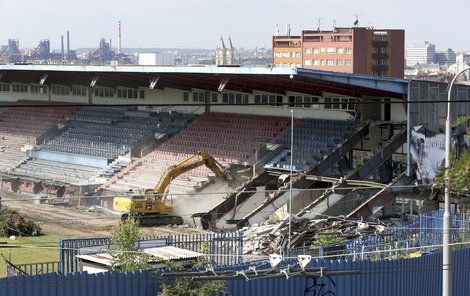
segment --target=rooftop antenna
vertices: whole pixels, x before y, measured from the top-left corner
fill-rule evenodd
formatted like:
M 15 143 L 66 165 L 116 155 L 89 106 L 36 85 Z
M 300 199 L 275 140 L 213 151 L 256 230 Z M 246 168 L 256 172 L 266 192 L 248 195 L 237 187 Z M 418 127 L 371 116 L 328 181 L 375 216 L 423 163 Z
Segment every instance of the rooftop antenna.
M 355 21 L 354 22 L 354 26 L 357 27 L 358 27 L 359 23 L 359 14 L 355 13 L 357 14 L 354 14 Z
M 320 33 L 321 29 L 321 26 L 322 18 L 319 18 L 318 20 L 318 24 L 317 31 L 319 31 Z

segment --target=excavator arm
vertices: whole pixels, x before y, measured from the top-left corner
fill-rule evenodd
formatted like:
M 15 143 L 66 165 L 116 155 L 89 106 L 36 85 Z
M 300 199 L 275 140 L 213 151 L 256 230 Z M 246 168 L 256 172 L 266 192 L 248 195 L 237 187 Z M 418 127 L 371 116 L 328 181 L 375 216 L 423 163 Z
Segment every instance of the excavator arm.
M 227 176 L 223 169 L 222 165 L 219 163 L 210 155 L 206 152 L 200 151 L 199 152 L 183 160 L 168 168 L 163 174 L 158 183 L 154 189 L 146 189 L 145 192 L 146 196 L 152 195 L 158 199 L 164 200 L 166 191 L 171 181 L 180 175 L 192 170 L 200 166 L 205 165 L 214 172 L 216 176 L 227 180 Z

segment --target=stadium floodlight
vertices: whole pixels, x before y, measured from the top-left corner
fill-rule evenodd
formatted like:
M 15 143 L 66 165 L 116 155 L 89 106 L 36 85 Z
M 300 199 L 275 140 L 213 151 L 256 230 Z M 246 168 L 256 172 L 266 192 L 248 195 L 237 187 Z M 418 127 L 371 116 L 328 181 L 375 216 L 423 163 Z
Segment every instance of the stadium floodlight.
M 97 76 L 94 76 L 90 84 L 90 87 L 93 88 L 94 88 L 98 80 L 99 76 L 95 75 Z
M 229 78 L 223 78 L 220 83 L 218 88 L 218 92 L 220 93 L 223 92 L 223 91 L 228 83 L 229 82 Z
M 39 83 L 42 87 L 43 86 L 47 79 L 49 74 L 46 74 L 42 76 Z
M 150 79 L 149 89 L 153 90 L 153 88 L 154 90 L 160 78 L 159 76 L 156 77 L 152 77 L 154 78 Z

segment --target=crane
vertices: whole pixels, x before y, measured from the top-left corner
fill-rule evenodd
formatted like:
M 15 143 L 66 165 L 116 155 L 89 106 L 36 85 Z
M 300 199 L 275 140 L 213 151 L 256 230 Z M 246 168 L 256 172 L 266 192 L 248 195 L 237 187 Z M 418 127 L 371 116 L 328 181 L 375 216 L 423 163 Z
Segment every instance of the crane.
M 148 226 L 175 224 L 179 225 L 183 224 L 183 219 L 179 216 L 171 215 L 172 207 L 167 204 L 167 195 L 169 186 L 172 180 L 187 172 L 204 165 L 213 171 L 216 176 L 225 180 L 230 180 L 231 178 L 227 170 L 209 154 L 203 151 L 198 151 L 197 153 L 171 166 L 165 170 L 155 188 L 148 188 L 144 190 L 144 194 L 130 197 L 115 196 L 113 200 L 113 210 L 120 212 L 127 212 L 121 215 L 122 220 L 127 219 L 129 209 L 133 209 L 139 218 L 141 225 Z

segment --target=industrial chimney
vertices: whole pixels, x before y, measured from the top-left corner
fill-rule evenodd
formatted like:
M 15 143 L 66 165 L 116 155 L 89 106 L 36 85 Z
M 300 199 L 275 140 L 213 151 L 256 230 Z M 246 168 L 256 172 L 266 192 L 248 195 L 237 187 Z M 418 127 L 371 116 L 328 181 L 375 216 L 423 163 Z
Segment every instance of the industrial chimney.
M 279 28 L 278 24 L 276 24 L 276 28 L 275 35 L 276 37 L 279 36 Z
M 65 57 L 64 52 L 64 37 L 65 36 L 61 35 L 61 58 L 63 61 Z
M 67 44 L 66 53 L 66 57 L 67 61 L 69 59 L 70 51 L 70 37 L 68 29 L 67 32 Z
M 119 21 L 118 24 L 118 48 L 117 50 L 119 55 L 121 52 L 121 21 Z

